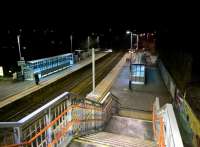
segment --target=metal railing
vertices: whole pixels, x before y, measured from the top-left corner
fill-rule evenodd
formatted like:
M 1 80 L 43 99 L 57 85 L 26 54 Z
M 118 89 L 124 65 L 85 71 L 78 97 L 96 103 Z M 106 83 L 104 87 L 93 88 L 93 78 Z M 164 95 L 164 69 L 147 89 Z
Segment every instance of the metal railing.
M 152 120 L 153 126 L 154 137 L 158 147 L 183 147 L 183 144 L 179 130 L 175 116 L 172 105 L 170 104 L 165 104 L 161 109 L 159 103 L 159 98 L 156 98 L 156 99 L 153 105 L 153 112 L 152 116 L 153 116 Z
M 16 122 L 0 122 L 0 129 L 4 131 L 0 139 L 1 141 L 0 146 L 16 147 L 21 146 L 30 146 L 32 147 L 39 146 L 43 147 L 64 146 L 68 145 L 74 137 L 76 137 L 100 130 L 104 127 L 104 124 L 108 121 L 111 116 L 112 110 L 112 99 L 110 98 L 103 104 L 98 103 L 94 101 L 83 98 L 80 97 L 71 93 L 65 92 L 51 101 L 46 104 L 33 112 L 27 116 Z

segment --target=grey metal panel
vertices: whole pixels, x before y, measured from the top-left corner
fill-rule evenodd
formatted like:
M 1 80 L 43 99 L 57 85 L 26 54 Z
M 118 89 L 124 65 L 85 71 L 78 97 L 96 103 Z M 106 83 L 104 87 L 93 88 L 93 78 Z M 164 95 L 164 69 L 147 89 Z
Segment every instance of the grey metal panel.
M 17 127 L 22 125 L 22 123 L 18 122 L 0 122 L 0 128 L 6 128 Z

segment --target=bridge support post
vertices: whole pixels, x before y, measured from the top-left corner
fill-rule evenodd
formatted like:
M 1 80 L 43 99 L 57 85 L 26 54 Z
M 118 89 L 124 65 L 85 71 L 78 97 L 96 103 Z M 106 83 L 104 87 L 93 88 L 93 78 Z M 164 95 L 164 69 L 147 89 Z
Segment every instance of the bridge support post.
M 15 127 L 13 128 L 14 134 L 14 143 L 16 144 L 20 144 L 22 140 L 22 132 L 20 127 Z
M 50 127 L 47 131 L 48 144 L 52 142 L 52 128 Z M 49 108 L 45 117 L 47 123 L 48 125 L 51 121 L 51 108 Z

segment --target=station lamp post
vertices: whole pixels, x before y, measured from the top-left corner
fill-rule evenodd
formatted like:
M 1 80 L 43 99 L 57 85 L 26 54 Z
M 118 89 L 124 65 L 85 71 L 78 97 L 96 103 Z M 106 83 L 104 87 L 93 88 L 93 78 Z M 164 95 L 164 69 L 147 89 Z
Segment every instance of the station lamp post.
M 21 52 L 20 39 L 20 35 L 17 35 L 17 41 L 18 45 L 19 53 L 20 60 L 22 60 Z
M 139 35 L 137 34 L 135 34 L 137 38 L 137 51 L 139 48 L 139 44 L 138 46 L 139 42 Z
M 99 48 L 99 36 L 98 35 L 96 40 L 97 42 L 97 48 Z
M 126 31 L 126 34 L 130 34 L 131 37 L 130 42 L 130 49 L 132 49 L 132 35 L 133 35 L 131 31 Z
M 73 41 L 72 39 L 74 39 L 72 37 L 74 36 L 70 35 L 70 39 L 71 47 L 71 54 L 73 51 L 73 45 L 72 47 L 73 43 L 72 45 Z
M 90 48 L 90 36 L 88 36 L 88 41 L 87 39 L 88 43 L 88 52 Z
M 93 84 L 93 88 L 92 93 L 95 94 L 95 50 L 96 49 L 92 48 L 92 79 L 93 83 L 92 81 Z
M 132 38 L 133 40 L 132 36 L 136 36 L 137 38 L 137 50 L 138 48 L 139 37 L 138 34 L 134 34 L 130 31 L 126 31 L 126 34 L 130 34 L 131 36 L 130 45 L 130 49 L 132 49 Z
M 19 52 L 19 56 L 20 60 L 18 62 L 18 66 L 21 66 L 21 73 L 23 77 L 24 75 L 24 68 L 25 64 L 24 57 L 22 57 L 21 52 L 20 38 L 20 35 L 17 35 L 17 40 Z

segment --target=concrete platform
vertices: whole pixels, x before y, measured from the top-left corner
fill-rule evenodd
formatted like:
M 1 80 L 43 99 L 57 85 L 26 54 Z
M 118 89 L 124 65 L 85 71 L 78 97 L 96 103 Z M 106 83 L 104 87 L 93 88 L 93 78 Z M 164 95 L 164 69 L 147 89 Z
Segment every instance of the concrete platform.
M 129 89 L 129 65 L 127 62 L 123 67 L 121 72 L 118 76 L 116 81 L 114 83 L 110 90 L 111 93 L 116 97 L 117 97 L 121 105 L 121 109 L 122 108 L 145 111 L 152 111 L 152 105 L 155 99 L 155 97 L 159 97 L 161 106 L 170 101 L 170 95 L 167 89 L 164 84 L 163 80 L 161 78 L 158 68 L 149 66 L 146 69 L 147 74 L 146 78 L 147 80 L 145 85 L 132 85 L 132 89 Z
M 87 95 L 86 97 L 89 99 L 91 99 L 102 103 L 104 96 L 106 96 L 106 95 L 109 91 L 117 77 L 120 72 L 126 61 L 126 59 L 128 56 L 128 54 L 125 54 L 118 63 L 109 73 L 96 87 L 95 89 L 95 93 L 92 92 Z
M 95 90 L 95 94 L 93 96 L 92 92 L 86 97 L 100 102 L 105 95 L 110 91 L 112 95 L 119 99 L 121 109 L 126 109 L 140 111 L 144 111 L 151 112 L 153 103 L 156 97 L 159 97 L 160 101 L 160 105 L 162 106 L 168 102 L 170 101 L 170 94 L 165 86 L 165 85 L 162 79 L 158 68 L 155 63 L 156 61 L 152 60 L 146 67 L 146 84 L 144 85 L 132 85 L 132 89 L 129 89 L 129 82 L 130 66 L 129 68 L 130 63 L 125 61 L 129 56 L 130 58 L 130 54 L 126 53 L 124 56 L 108 75 L 98 84 Z M 132 55 L 136 57 L 136 54 Z M 152 58 L 157 58 L 153 56 Z
M 156 146 L 155 142 L 154 144 L 152 121 L 151 122 L 152 115 L 152 111 L 153 103 L 156 97 L 159 97 L 161 106 L 170 101 L 170 94 L 165 86 L 155 62 L 151 63 L 149 62 L 146 69 L 147 73 L 147 80 L 145 85 L 133 85 L 133 89 L 129 89 L 129 73 L 130 71 L 129 62 L 125 62 L 126 58 L 130 57 L 130 55 L 125 55 L 113 69 L 96 88 L 96 97 L 90 97 L 91 99 L 102 102 L 102 98 L 106 93 L 110 91 L 111 95 L 109 95 L 116 98 L 120 104 L 119 111 L 115 116 L 112 116 L 110 120 L 104 129 L 104 132 L 100 132 L 96 134 L 82 137 L 75 139 L 73 143 L 69 146 L 132 146 Z M 126 140 L 125 136 L 127 137 L 135 143 L 139 141 L 137 144 L 129 144 Z M 134 119 L 136 114 L 138 119 Z M 118 68 L 118 70 L 114 70 Z

